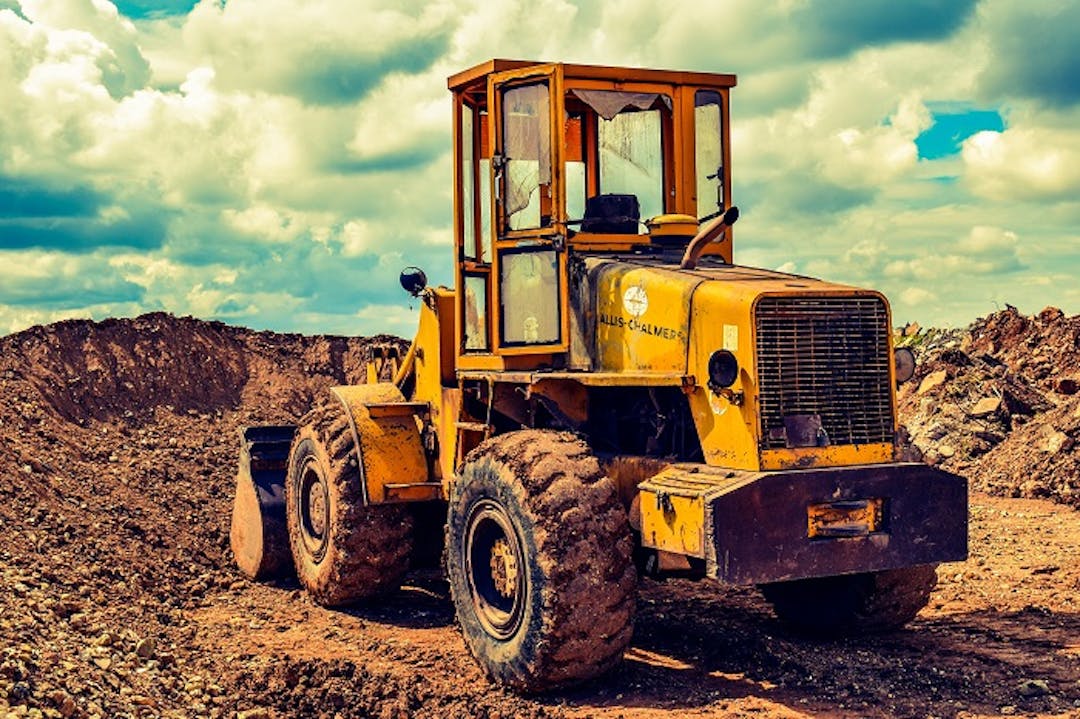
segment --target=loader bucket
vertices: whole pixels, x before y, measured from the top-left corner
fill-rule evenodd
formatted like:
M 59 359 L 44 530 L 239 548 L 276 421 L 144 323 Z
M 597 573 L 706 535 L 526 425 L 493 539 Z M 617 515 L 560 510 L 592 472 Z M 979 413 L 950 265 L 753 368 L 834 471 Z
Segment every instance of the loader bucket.
M 293 570 L 286 520 L 284 489 L 290 446 L 297 427 L 291 426 L 253 426 L 242 429 L 241 445 L 230 536 L 232 549 L 240 571 L 251 579 L 266 580 L 291 575 Z

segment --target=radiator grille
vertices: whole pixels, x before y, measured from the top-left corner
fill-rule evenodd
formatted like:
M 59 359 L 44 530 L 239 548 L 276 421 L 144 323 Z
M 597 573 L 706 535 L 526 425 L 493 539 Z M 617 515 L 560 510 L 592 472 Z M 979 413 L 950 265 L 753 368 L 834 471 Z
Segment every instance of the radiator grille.
M 894 438 L 894 422 L 889 382 L 888 317 L 884 302 L 878 297 L 766 297 L 758 301 L 756 312 L 756 347 L 763 449 L 790 447 L 785 424 L 802 416 L 818 415 L 822 423 L 818 443 L 832 445 L 892 442 Z

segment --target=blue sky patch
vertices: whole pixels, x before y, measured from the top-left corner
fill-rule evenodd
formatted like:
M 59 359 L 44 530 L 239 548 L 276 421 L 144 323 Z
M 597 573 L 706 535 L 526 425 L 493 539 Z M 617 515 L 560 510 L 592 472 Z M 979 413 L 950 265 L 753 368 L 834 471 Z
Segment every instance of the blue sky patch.
M 963 141 L 982 130 L 999 131 L 1005 130 L 1005 123 L 999 112 L 995 110 L 972 109 L 959 111 L 934 112 L 931 107 L 934 124 L 915 139 L 920 159 L 933 160 L 951 156 L 959 153 Z
M 113 0 L 120 13 L 134 20 L 147 19 L 155 19 L 165 17 L 186 15 L 198 4 L 198 0 Z

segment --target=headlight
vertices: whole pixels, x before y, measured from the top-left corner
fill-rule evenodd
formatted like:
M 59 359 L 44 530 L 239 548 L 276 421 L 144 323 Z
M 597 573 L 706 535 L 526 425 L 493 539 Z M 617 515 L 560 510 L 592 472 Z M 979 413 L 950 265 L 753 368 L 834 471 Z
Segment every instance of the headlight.
M 895 349 L 894 353 L 895 363 L 895 375 L 897 383 L 902 383 L 911 379 L 915 371 L 915 357 L 913 351 L 906 347 L 900 347 Z
M 710 357 L 708 363 L 709 386 L 713 390 L 730 387 L 738 377 L 738 363 L 733 353 L 724 349 L 714 351 Z

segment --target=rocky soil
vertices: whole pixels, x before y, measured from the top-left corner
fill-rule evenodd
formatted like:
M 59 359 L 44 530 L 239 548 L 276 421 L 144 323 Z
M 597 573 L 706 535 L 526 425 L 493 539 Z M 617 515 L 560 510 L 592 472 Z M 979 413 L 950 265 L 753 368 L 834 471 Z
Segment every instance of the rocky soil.
M 255 585 L 238 577 L 228 552 L 229 515 L 239 427 L 249 423 L 291 421 L 331 384 L 361 381 L 367 347 L 393 338 L 333 338 L 262 333 L 160 314 L 98 323 L 69 321 L 0 338 L 0 719 L 7 717 L 628 717 L 887 717 L 1080 716 L 1080 531 L 1078 466 L 1080 319 L 1049 311 L 1032 318 L 1007 310 L 955 334 L 911 332 L 905 341 L 917 345 L 923 365 L 900 396 L 915 452 L 972 478 L 971 559 L 942 567 L 932 603 L 908 629 L 891 635 L 833 641 L 810 641 L 784 631 L 756 591 L 680 581 L 642 584 L 634 639 L 626 660 L 613 674 L 571 691 L 524 699 L 488 686 L 465 651 L 443 580 L 429 569 L 411 573 L 406 586 L 388 600 L 339 612 L 316 607 L 294 584 Z
M 1030 318 L 1011 308 L 979 320 L 962 332 L 911 331 L 903 341 L 921 354 L 915 378 L 903 386 L 900 396 L 901 414 L 915 447 L 924 460 L 969 477 L 974 488 L 1000 496 L 1046 498 L 1080 508 L 1080 453 L 1075 449 L 1080 433 L 1080 316 L 1066 317 L 1061 311 L 1051 307 Z

